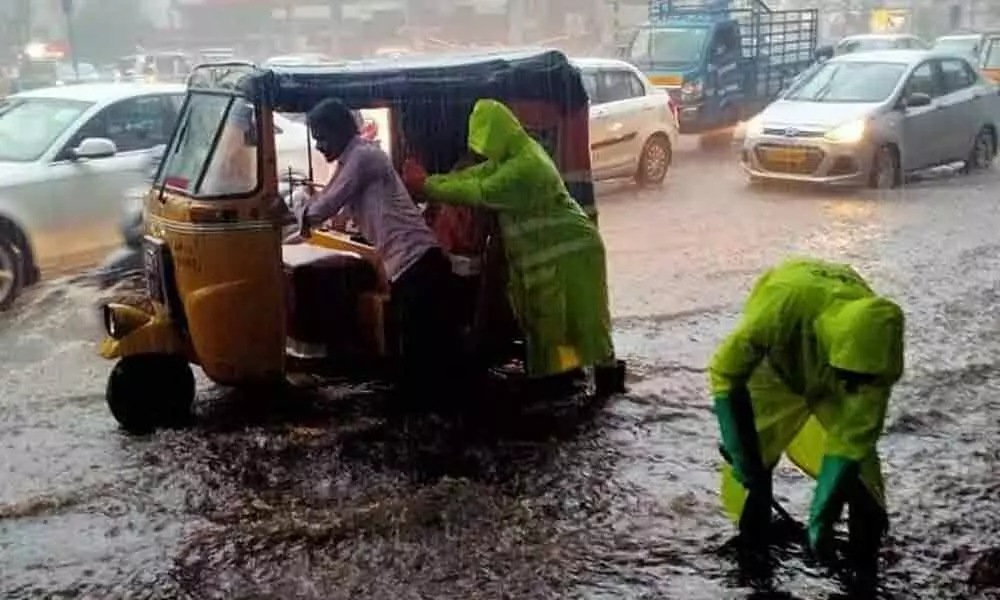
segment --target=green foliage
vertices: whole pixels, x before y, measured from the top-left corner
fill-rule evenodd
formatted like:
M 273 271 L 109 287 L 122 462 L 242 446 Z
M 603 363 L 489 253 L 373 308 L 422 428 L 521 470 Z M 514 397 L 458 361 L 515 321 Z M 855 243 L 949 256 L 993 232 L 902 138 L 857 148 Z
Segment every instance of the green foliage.
M 141 3 L 136 0 L 89 0 L 85 2 L 77 0 L 77 7 L 73 16 L 76 46 L 78 57 L 83 61 L 101 63 L 113 60 L 117 57 L 134 53 L 136 46 L 142 44 L 143 37 L 151 31 L 152 26 L 142 12 Z

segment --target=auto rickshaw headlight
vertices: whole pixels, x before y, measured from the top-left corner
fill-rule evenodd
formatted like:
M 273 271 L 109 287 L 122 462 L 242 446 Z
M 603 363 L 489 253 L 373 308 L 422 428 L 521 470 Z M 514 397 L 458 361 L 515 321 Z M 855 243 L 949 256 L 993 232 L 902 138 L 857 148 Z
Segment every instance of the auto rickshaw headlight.
M 121 304 L 107 304 L 102 307 L 102 312 L 104 327 L 109 337 L 120 340 L 130 333 L 149 323 L 152 317 L 140 309 Z

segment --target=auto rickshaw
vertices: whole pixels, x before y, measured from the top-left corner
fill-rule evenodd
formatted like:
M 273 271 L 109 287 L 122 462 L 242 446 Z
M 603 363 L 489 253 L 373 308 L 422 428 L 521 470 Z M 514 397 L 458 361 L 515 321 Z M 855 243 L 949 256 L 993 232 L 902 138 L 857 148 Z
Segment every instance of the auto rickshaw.
M 397 169 L 416 152 L 430 172 L 445 171 L 466 158 L 467 120 L 473 105 L 481 97 L 504 101 L 552 155 L 575 199 L 597 219 L 591 178 L 588 99 L 578 72 L 560 52 L 541 50 L 448 57 L 387 59 L 325 65 L 258 67 L 249 63 L 214 63 L 193 68 L 181 116 L 144 205 L 143 260 L 148 301 L 134 304 L 110 303 L 102 307 L 106 335 L 100 354 L 116 362 L 107 383 L 107 401 L 114 416 L 127 431 L 141 433 L 189 415 L 196 388 L 190 365 L 198 365 L 214 383 L 236 387 L 282 382 L 294 373 L 362 372 L 362 365 L 391 365 L 399 353 L 388 283 L 372 246 L 345 229 L 314 230 L 305 244 L 283 245 L 291 213 L 279 194 L 285 175 L 276 170 L 273 112 L 304 114 L 325 98 L 337 97 L 356 110 L 380 109 L 386 113 L 379 134 Z M 503 257 L 489 232 L 489 214 L 477 213 L 473 220 L 453 219 L 449 222 L 487 232 L 461 247 L 448 247 L 455 269 L 456 287 L 469 352 L 488 354 L 497 361 L 517 356 L 517 328 L 498 326 L 507 307 L 504 286 L 496 284 Z

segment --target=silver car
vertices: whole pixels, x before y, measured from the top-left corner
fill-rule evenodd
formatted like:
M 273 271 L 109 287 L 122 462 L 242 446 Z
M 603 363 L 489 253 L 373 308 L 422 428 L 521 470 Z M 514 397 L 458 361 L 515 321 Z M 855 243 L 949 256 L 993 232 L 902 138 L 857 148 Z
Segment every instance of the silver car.
M 885 188 L 898 186 L 907 172 L 963 161 L 968 170 L 988 167 L 995 157 L 1000 120 L 1000 97 L 995 86 L 985 81 L 964 57 L 927 52 L 894 50 L 840 55 L 817 67 L 784 95 L 747 123 L 741 156 L 742 165 L 752 180 L 769 179 L 794 180 L 820 183 L 861 183 Z
M 151 85 L 98 83 L 47 88 L 10 96 L 0 102 L 0 309 L 9 305 L 22 287 L 38 280 L 42 272 L 57 273 L 88 265 L 119 242 L 117 229 L 124 192 L 143 181 L 153 150 L 168 142 L 186 89 L 181 85 Z

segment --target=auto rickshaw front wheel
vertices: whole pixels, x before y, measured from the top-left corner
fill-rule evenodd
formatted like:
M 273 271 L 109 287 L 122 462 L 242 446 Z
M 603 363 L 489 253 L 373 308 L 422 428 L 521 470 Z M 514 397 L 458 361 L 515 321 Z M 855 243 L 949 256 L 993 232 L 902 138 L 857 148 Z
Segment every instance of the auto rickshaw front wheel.
M 137 435 L 149 434 L 159 427 L 180 427 L 190 423 L 192 416 L 192 406 L 196 389 L 194 376 L 187 359 L 178 356 L 165 354 L 140 354 L 122 358 L 115 366 L 108 379 L 106 398 L 111 413 L 126 432 Z

